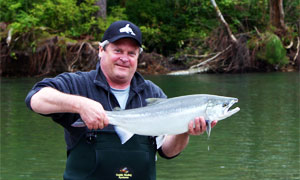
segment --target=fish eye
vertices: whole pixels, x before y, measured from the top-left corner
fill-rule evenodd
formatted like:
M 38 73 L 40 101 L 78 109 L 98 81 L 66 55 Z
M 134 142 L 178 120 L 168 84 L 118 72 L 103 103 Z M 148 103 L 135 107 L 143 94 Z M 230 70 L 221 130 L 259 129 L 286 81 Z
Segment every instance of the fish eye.
M 228 103 L 224 103 L 222 107 L 227 107 L 228 105 Z

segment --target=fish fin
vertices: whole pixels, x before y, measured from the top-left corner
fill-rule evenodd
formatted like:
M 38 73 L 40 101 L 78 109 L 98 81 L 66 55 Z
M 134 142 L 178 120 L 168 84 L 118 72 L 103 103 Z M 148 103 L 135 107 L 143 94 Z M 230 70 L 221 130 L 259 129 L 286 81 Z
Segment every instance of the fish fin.
M 167 99 L 161 98 L 147 98 L 146 100 L 148 107 L 150 105 L 154 105 L 164 101 Z
M 81 118 L 78 118 L 75 122 L 70 125 L 73 127 L 86 127 L 86 125 L 82 120 Z
M 123 110 L 119 107 L 115 107 L 114 109 L 113 107 L 113 111 L 121 111 Z
M 166 138 L 166 135 L 160 135 L 162 136 L 158 136 L 156 137 L 156 141 L 157 149 L 159 149 L 161 147 L 164 142 Z
M 210 137 L 211 129 L 211 125 L 212 121 L 210 120 L 206 120 L 206 132 L 208 136 L 209 137 Z
M 130 132 L 129 131 L 124 129 L 124 128 L 118 126 L 114 126 L 115 130 L 118 135 L 120 139 L 122 144 L 126 143 L 134 134 Z

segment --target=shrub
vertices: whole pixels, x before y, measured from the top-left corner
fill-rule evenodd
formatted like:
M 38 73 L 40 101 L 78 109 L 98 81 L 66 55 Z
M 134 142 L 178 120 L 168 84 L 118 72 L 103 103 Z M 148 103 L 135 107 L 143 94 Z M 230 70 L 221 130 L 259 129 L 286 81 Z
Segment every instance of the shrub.
M 14 22 L 10 25 L 14 30 L 15 33 L 19 32 L 20 33 L 28 32 L 33 27 L 46 27 L 57 33 L 68 36 L 73 37 L 79 36 L 83 34 L 89 34 L 92 27 L 97 25 L 97 22 L 93 14 L 95 14 L 99 7 L 93 5 L 95 0 L 87 0 L 80 4 L 81 5 L 76 5 L 76 0 L 46 0 L 41 2 L 33 4 L 31 9 L 26 11 L 20 11 L 15 14 L 15 18 Z M 21 6 L 20 2 L 15 4 L 16 5 L 11 5 L 11 8 L 18 9 L 17 7 Z
M 288 63 L 289 61 L 287 57 L 286 56 L 286 51 L 279 37 L 276 35 L 272 33 L 266 32 L 268 33 L 262 34 L 262 36 L 263 40 L 260 43 L 260 47 L 261 47 L 258 53 L 257 52 L 257 57 L 262 60 L 268 62 L 269 64 L 276 65 L 284 65 Z

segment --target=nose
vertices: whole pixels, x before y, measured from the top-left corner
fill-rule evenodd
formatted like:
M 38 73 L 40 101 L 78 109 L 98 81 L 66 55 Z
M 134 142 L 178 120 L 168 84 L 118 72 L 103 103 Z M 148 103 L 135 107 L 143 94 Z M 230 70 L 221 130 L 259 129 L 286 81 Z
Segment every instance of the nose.
M 126 55 L 122 56 L 121 55 L 120 59 L 122 62 L 126 62 L 130 60 L 129 59 Z

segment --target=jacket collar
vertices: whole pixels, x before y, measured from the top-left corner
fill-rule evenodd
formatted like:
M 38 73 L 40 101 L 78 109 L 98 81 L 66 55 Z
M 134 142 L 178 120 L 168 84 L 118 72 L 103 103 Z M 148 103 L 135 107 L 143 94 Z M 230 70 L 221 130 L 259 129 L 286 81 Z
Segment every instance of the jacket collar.
M 110 91 L 110 87 L 107 81 L 105 76 L 100 67 L 100 62 L 99 60 L 96 66 L 96 73 L 94 79 L 94 84 L 106 90 L 106 91 Z M 130 88 L 137 93 L 138 93 L 144 89 L 146 85 L 145 80 L 140 73 L 136 72 L 135 73 L 131 81 Z

